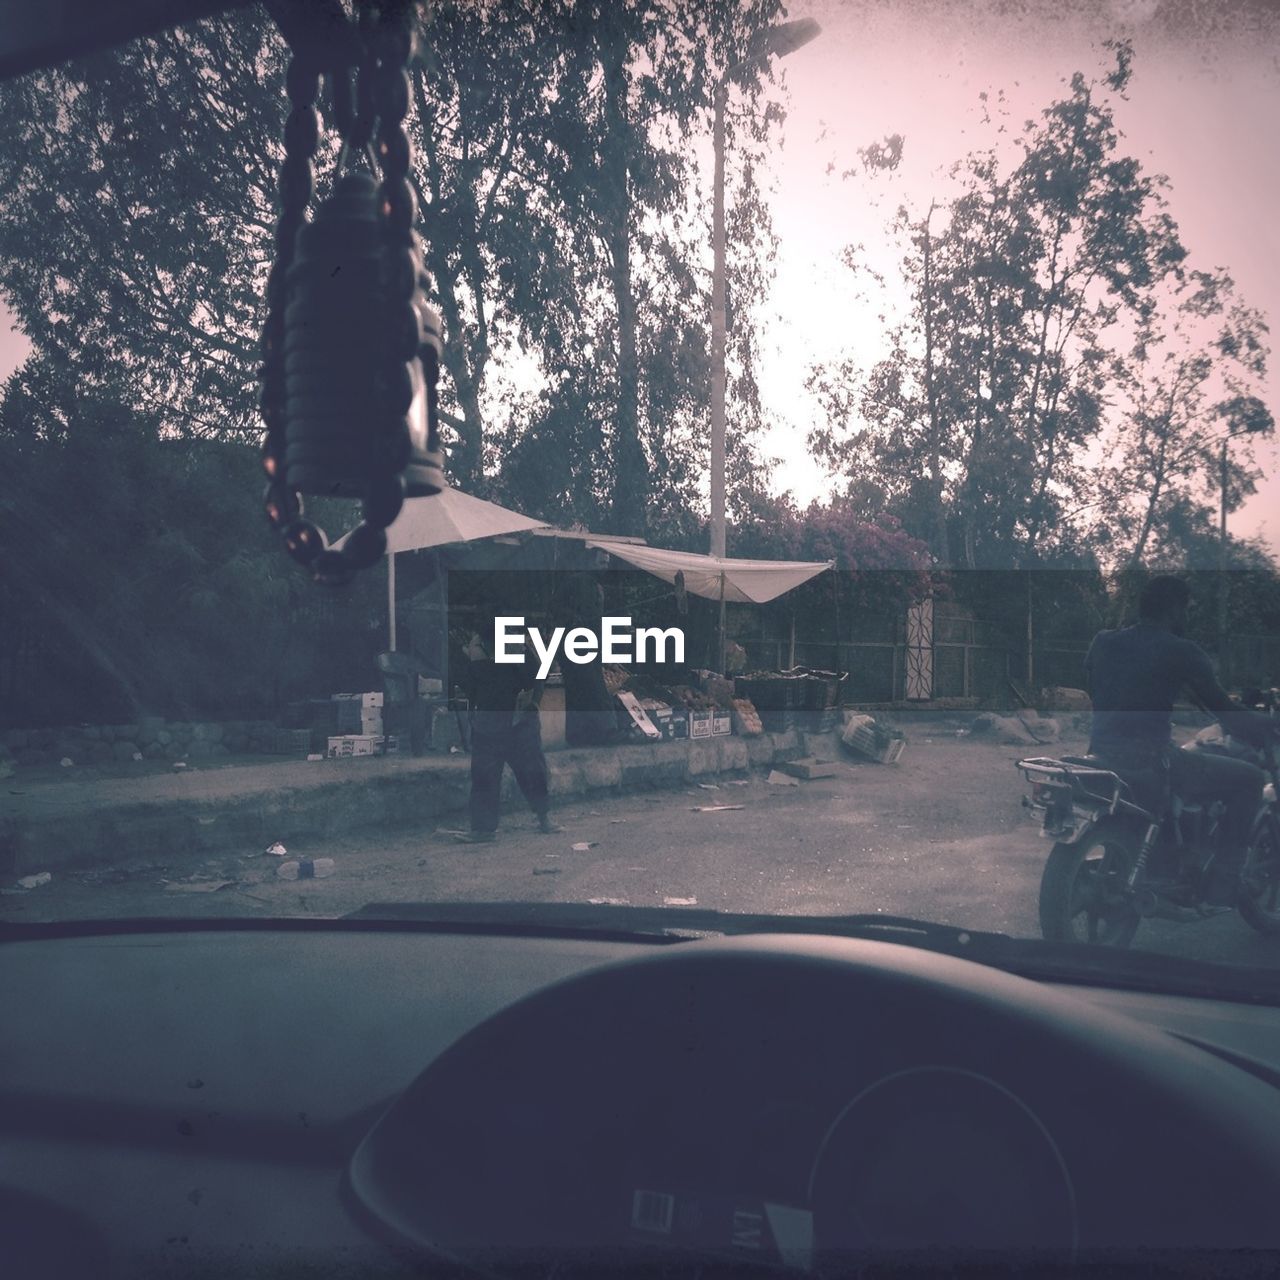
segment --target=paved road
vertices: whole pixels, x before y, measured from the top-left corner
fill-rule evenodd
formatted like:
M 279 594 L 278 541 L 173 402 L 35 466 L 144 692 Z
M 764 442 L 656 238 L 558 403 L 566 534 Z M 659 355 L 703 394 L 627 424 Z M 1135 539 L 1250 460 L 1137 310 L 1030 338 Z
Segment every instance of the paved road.
M 258 850 L 166 865 L 129 863 L 60 875 L 46 887 L 0 899 L 0 916 L 15 919 L 156 915 L 217 916 L 341 915 L 370 902 L 543 900 L 620 902 L 635 905 L 690 904 L 727 910 L 822 914 L 879 911 L 1037 937 L 1036 896 L 1047 845 L 1020 804 L 1024 783 L 1014 767 L 1019 748 L 918 733 L 898 766 L 842 765 L 839 776 L 791 786 L 772 785 L 761 776 L 701 787 L 582 800 L 557 812 L 565 832 L 541 836 L 525 811 L 507 812 L 499 840 L 493 845 L 459 846 L 447 831 L 372 833 L 364 840 L 345 836 L 290 849 L 289 855 L 334 859 L 334 875 L 314 881 L 283 881 L 276 874 L 282 860 Z M 1280 965 L 1280 941 L 1258 937 L 1234 914 L 1188 927 L 1147 921 L 1137 937 L 1140 947 L 1249 965 Z

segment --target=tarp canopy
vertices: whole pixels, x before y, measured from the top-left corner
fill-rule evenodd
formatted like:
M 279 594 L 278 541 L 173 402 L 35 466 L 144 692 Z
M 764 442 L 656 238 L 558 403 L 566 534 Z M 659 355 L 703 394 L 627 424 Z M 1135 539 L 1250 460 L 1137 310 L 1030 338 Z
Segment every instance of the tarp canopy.
M 794 562 L 720 558 L 698 554 L 665 550 L 601 537 L 588 543 L 633 566 L 674 584 L 677 573 L 683 573 L 686 591 L 701 597 L 729 602 L 763 604 L 791 590 L 820 573 L 833 567 L 835 562 Z
M 407 499 L 399 515 L 387 531 L 388 552 L 392 554 L 474 541 L 480 539 L 546 527 L 545 523 L 451 488 L 446 488 L 438 494 Z
M 399 553 L 471 542 L 497 536 L 546 527 L 544 523 L 446 486 L 439 494 L 407 499 L 395 521 L 387 530 L 389 648 L 393 653 L 397 650 L 395 554 Z M 340 549 L 349 533 L 334 545 Z

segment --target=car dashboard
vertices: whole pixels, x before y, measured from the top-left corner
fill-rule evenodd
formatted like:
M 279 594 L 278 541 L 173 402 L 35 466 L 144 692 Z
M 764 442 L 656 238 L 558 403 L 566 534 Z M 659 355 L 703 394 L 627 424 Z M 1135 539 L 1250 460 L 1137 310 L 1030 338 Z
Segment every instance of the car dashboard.
M 370 927 L 296 930 L 179 927 L 8 941 L 1 947 L 0 1230 L 13 1275 L 42 1276 L 833 1274 L 999 1268 L 1068 1274 L 1139 1264 L 1250 1272 L 1280 1256 L 1280 1010 L 1208 1000 L 1039 983 L 956 958 L 887 942 L 782 934 L 669 942 Z

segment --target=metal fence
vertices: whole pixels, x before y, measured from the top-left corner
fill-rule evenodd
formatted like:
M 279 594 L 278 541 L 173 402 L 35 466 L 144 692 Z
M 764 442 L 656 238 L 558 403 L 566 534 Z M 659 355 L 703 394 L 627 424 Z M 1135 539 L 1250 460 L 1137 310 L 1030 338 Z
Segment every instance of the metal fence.
M 793 665 L 845 672 L 844 697 L 845 703 L 884 703 L 905 701 L 906 666 L 906 642 L 797 642 L 792 650 L 789 640 L 749 640 L 741 642 L 747 653 L 749 669 L 778 670 Z M 1008 700 L 1011 662 L 1016 672 L 1023 659 L 1005 648 L 982 644 L 936 642 L 933 648 L 934 669 L 933 698 L 964 698 L 993 703 Z

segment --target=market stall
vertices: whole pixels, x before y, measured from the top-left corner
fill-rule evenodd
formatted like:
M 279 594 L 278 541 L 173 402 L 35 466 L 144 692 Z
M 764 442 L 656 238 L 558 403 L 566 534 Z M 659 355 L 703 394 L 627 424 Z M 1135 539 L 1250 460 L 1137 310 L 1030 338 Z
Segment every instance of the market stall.
M 735 559 L 666 550 L 598 536 L 587 543 L 627 565 L 647 572 L 698 597 L 715 601 L 719 606 L 719 672 L 699 671 L 689 683 L 662 685 L 642 675 L 612 672 L 614 688 L 636 732 L 648 738 L 709 737 L 732 732 L 749 733 L 798 727 L 821 729 L 836 727 L 842 675 L 794 667 L 791 671 L 750 673 L 733 680 L 726 678 L 725 604 L 766 604 L 835 566 L 834 561 L 800 562 Z

